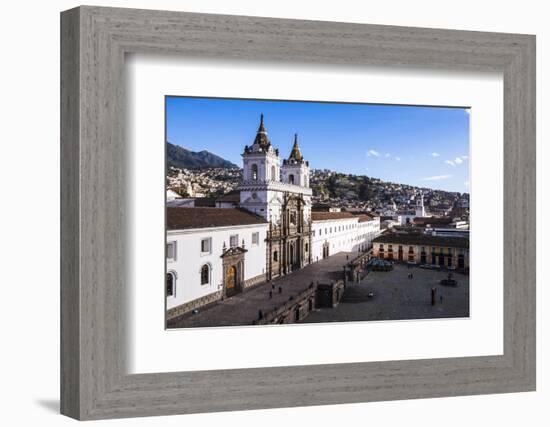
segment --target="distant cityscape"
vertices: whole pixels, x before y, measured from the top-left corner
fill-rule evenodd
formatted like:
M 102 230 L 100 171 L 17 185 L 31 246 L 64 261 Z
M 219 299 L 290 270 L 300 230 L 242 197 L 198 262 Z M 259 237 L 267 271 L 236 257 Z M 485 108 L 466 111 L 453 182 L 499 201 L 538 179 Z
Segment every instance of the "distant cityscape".
M 313 192 L 312 196 L 313 210 L 327 207 L 352 212 L 365 212 L 375 214 L 382 217 L 381 224 L 403 224 L 401 219 L 414 214 L 416 195 L 421 192 L 424 196 L 424 203 L 432 216 L 451 217 L 456 220 L 469 222 L 469 193 L 459 193 L 388 182 L 375 178 L 335 172 L 336 171 L 311 169 L 310 186 Z M 202 206 L 216 206 L 216 201 L 232 200 L 238 201 L 238 187 L 242 179 L 242 169 L 237 167 L 229 168 L 225 167 L 181 168 L 169 166 L 167 176 L 168 199 L 203 199 L 195 201 Z

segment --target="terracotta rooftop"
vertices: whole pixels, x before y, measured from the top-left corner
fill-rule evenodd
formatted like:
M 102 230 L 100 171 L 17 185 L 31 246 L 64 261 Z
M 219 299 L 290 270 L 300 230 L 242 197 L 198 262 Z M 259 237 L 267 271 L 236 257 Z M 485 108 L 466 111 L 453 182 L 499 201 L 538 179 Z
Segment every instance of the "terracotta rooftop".
M 336 220 L 339 219 L 352 219 L 358 217 L 349 212 L 312 212 L 312 220 L 315 221 Z
M 462 237 L 436 236 L 419 233 L 406 233 L 387 233 L 376 237 L 373 241 L 373 243 L 391 243 L 409 245 L 441 246 L 446 247 L 450 247 L 469 248 L 469 239 Z
M 374 218 L 369 215 L 365 214 L 360 214 L 355 216 L 359 217 L 358 218 L 360 223 L 363 222 L 370 221 Z
M 266 220 L 260 216 L 239 208 L 214 208 L 206 207 L 184 208 L 175 208 L 167 207 L 167 230 L 177 230 L 195 228 L 202 228 L 260 224 L 267 224 Z

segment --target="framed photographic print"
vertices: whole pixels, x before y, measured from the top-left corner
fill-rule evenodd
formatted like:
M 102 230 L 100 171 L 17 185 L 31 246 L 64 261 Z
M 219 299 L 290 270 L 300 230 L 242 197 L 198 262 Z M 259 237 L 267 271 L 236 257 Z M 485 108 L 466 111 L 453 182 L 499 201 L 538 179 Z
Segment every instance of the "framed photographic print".
M 535 390 L 535 36 L 94 7 L 85 6 L 61 13 L 62 62 L 61 139 L 62 180 L 61 387 L 62 413 L 78 419 L 93 419 L 206 412 Z
M 167 328 L 176 328 L 460 317 L 469 317 L 469 108 L 330 103 L 326 102 L 204 98 L 166 96 L 167 209 L 166 280 Z M 253 127 L 259 121 L 256 133 L 241 150 L 233 141 L 242 140 L 242 130 Z M 287 128 L 299 127 L 301 138 Z

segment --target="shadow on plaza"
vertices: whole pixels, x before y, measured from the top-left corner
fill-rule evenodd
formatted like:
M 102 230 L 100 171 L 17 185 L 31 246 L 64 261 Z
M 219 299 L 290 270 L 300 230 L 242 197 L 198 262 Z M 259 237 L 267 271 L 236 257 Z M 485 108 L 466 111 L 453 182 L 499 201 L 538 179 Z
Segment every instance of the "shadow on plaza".
M 392 271 L 386 272 L 370 272 L 358 282 L 348 281 L 339 304 L 332 308 L 315 308 L 304 317 L 292 323 L 311 323 L 398 320 L 453 318 L 469 318 L 469 279 L 467 275 L 455 273 L 456 286 L 441 285 L 441 280 L 447 278 L 447 272 L 434 270 L 428 270 L 396 263 Z M 343 266 L 353 257 L 352 253 L 338 253 L 328 258 L 305 267 L 290 274 L 199 310 L 196 314 L 187 314 L 169 323 L 169 329 L 228 326 L 251 326 L 257 318 L 259 310 L 266 313 L 296 296 L 314 282 L 325 283 L 343 279 Z M 432 306 L 432 289 L 436 289 L 435 304 Z

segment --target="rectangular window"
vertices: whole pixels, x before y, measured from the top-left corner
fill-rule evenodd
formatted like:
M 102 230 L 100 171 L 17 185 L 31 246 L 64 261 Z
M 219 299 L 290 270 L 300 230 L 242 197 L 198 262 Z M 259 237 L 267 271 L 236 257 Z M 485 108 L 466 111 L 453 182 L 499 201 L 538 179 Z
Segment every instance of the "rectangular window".
M 276 251 L 274 251 L 273 255 L 273 259 L 275 262 L 278 261 L 278 252 Z
M 237 247 L 238 245 L 238 235 L 231 235 L 230 238 L 230 246 L 233 247 Z
M 252 234 L 252 244 L 253 246 L 257 246 L 259 243 L 259 232 L 255 232 L 253 233 Z
M 292 211 L 290 214 L 290 223 L 294 225 L 296 224 L 296 212 Z
M 207 254 L 211 253 L 211 238 L 205 238 L 201 239 L 201 254 Z
M 168 242 L 166 245 L 166 257 L 168 261 L 175 261 L 176 259 L 176 242 Z

